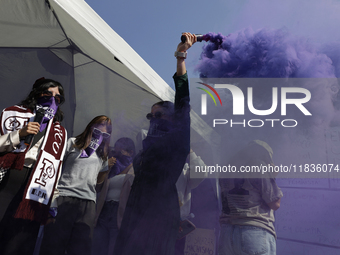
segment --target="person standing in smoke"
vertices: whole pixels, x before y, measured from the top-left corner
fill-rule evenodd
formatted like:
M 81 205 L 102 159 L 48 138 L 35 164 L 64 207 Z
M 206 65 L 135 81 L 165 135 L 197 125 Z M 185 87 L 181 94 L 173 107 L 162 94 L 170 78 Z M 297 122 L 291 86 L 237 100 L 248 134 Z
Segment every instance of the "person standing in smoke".
M 196 167 L 204 167 L 206 166 L 200 156 L 197 156 L 195 152 L 191 149 L 186 162 L 183 168 L 182 172 L 177 181 L 176 184 L 180 206 L 180 212 L 181 220 L 178 238 L 176 242 L 176 255 L 183 255 L 185 246 L 186 235 L 192 231 L 194 231 L 195 227 L 190 220 L 196 216 L 191 212 L 192 190 L 198 187 L 204 180 L 209 175 L 206 173 L 200 178 L 195 178 L 191 177 L 191 173 L 195 171 Z
M 54 205 L 55 213 L 53 222 L 46 225 L 44 230 L 44 234 L 40 250 L 40 255 L 61 255 L 68 254 L 91 255 L 92 239 L 95 217 L 96 190 L 95 190 L 98 174 L 107 172 L 108 168 L 108 163 L 107 159 L 112 127 L 111 119 L 104 115 L 101 115 L 96 117 L 88 124 L 83 132 L 77 136 L 69 139 L 67 145 L 62 172 L 57 188 L 58 192 Z
M 24 171 L 26 176 L 19 190 L 14 197 L 8 207 L 3 218 L 0 223 L 0 254 L 33 254 L 34 249 L 39 230 L 41 224 L 45 224 L 49 216 L 49 210 L 53 195 L 55 186 L 57 182 L 66 146 L 67 134 L 65 129 L 58 122 L 63 120 L 63 113 L 59 107 L 64 101 L 64 89 L 60 83 L 50 79 L 41 78 L 36 80 L 30 93 L 20 104 L 4 109 L 1 115 L 0 158 L 0 184 L 5 185 L 2 180 L 6 180 L 9 172 L 14 169 Z M 36 115 L 41 116 L 38 123 Z M 26 137 L 35 136 L 31 140 Z
M 251 176 L 240 176 L 245 178 L 227 178 L 218 180 L 221 188 L 222 210 L 220 218 L 221 229 L 219 241 L 219 255 L 261 254 L 266 255 L 276 255 L 276 234 L 274 226 L 274 211 L 280 207 L 280 200 L 283 195 L 281 190 L 277 185 L 273 176 L 264 176 L 261 178 L 246 178 Z M 268 144 L 259 140 L 254 140 L 236 154 L 228 163 L 232 166 L 236 166 L 237 170 L 242 166 L 250 166 L 273 165 L 272 156 L 273 152 Z
M 175 104 L 167 101 L 162 101 L 153 105 L 147 117 L 150 121 L 150 125 L 147 136 L 143 141 L 143 149 L 135 158 L 133 162 L 135 177 L 130 193 L 123 218 L 114 249 L 114 254 L 125 255 L 173 255 L 175 251 L 175 245 L 180 222 L 180 212 L 176 182 L 181 173 L 190 149 L 190 113 L 188 79 L 185 64 L 186 51 L 196 42 L 196 36 L 189 33 L 183 33 L 186 38 L 186 43 L 179 43 L 175 55 L 177 59 L 177 73 L 173 76 L 176 90 L 175 99 Z
M 180 207 L 180 218 L 181 218 L 179 231 L 175 247 L 175 254 L 180 255 L 184 254 L 186 235 L 195 230 L 195 226 L 189 221 L 196 216 L 191 212 L 192 194 L 192 190 L 198 187 L 204 180 L 208 176 L 208 172 L 203 175 L 202 178 L 193 178 L 191 174 L 194 172 L 196 167 L 204 167 L 206 166 L 203 160 L 190 148 L 190 152 L 187 158 L 186 162 L 180 175 L 177 180 L 176 185 Z M 138 149 L 142 147 L 142 141 L 146 138 L 148 131 L 143 129 L 137 134 L 136 140 Z
M 125 209 L 127 200 L 130 192 L 134 177 L 134 173 L 132 165 L 132 161 L 135 154 L 135 147 L 134 142 L 129 138 L 123 137 L 117 140 L 109 154 L 109 161 L 112 161 L 109 171 L 108 176 L 107 174 L 102 182 L 98 180 L 97 189 L 98 193 L 96 207 L 96 225 L 94 232 L 92 254 L 95 255 L 105 255 L 112 254 Z

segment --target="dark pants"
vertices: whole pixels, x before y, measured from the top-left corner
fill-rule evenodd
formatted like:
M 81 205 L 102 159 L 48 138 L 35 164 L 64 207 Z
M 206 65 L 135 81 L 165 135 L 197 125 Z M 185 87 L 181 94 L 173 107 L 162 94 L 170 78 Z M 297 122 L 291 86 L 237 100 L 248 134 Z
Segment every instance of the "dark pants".
M 175 251 L 175 255 L 184 255 L 185 244 L 186 238 L 187 237 L 184 237 L 178 240 L 177 238 L 176 242 Z
M 119 203 L 114 201 L 105 202 L 98 219 L 97 224 L 94 230 L 92 253 L 94 255 L 113 255 L 113 250 L 118 233 L 117 215 Z
M 33 254 L 38 234 L 39 233 L 40 223 L 35 221 L 21 219 L 17 219 L 13 217 L 23 197 L 24 192 L 26 187 L 29 175 L 27 175 L 22 185 L 19 190 L 13 198 L 8 207 L 0 223 L 0 255 L 13 255 L 22 254 L 29 255 Z
M 70 197 L 58 197 L 58 212 L 54 223 L 47 224 L 44 229 L 44 235 L 40 250 L 40 255 L 64 255 L 66 250 L 68 255 L 73 255 L 77 254 L 86 255 L 91 255 L 92 242 L 95 214 L 95 202 L 93 201 Z

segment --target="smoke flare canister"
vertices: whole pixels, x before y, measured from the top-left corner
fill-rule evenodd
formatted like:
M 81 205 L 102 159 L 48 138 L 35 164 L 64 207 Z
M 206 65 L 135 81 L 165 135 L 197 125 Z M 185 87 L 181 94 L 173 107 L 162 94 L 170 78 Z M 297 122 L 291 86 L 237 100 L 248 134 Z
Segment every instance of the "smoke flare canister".
M 207 38 L 205 38 L 205 35 L 199 34 L 195 34 L 197 38 L 198 43 L 199 42 L 202 42 L 203 40 L 207 41 Z M 187 42 L 186 41 L 186 38 L 183 34 L 181 37 L 182 44 L 183 43 Z

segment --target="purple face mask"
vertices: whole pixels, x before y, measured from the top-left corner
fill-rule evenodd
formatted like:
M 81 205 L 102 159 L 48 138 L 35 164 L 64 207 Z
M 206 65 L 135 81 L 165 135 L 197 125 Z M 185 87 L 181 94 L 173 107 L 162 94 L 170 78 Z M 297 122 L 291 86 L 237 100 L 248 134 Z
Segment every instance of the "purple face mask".
M 143 150 L 145 150 L 147 149 L 161 137 L 165 136 L 166 134 L 172 130 L 173 130 L 173 125 L 170 121 L 163 119 L 159 119 L 153 118 L 150 120 L 150 124 L 147 136 L 142 142 L 143 146 Z
M 92 133 L 92 137 L 89 146 L 82 151 L 81 158 L 90 157 L 96 150 L 100 145 L 103 140 L 103 136 L 102 134 L 98 134 Z
M 40 132 L 44 130 L 46 127 L 49 120 L 53 119 L 56 113 L 58 108 L 58 104 L 56 102 L 54 97 L 52 96 L 50 97 L 44 96 L 39 98 L 38 97 L 36 109 L 39 110 L 37 109 L 43 108 L 45 111 L 45 115 L 42 121 L 40 128 Z

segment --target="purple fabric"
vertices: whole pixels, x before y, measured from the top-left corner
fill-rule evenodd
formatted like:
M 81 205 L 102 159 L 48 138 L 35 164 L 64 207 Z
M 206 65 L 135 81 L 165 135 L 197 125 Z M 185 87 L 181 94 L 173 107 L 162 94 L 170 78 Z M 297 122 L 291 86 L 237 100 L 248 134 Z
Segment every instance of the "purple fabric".
M 92 137 L 89 146 L 83 150 L 80 157 L 82 158 L 89 157 L 93 154 L 100 145 L 103 140 L 103 136 L 101 135 L 92 134 Z
M 145 150 L 156 141 L 159 137 L 162 137 L 174 128 L 171 122 L 167 120 L 163 119 L 152 118 L 150 121 L 150 124 L 147 136 L 143 141 L 143 150 Z
M 115 155 L 112 157 L 115 157 L 117 159 L 115 164 L 112 167 L 109 174 L 108 178 L 112 178 L 114 176 L 119 174 L 128 166 L 132 163 L 132 157 L 126 156 L 128 155 L 123 155 L 120 153 L 116 153 L 119 155 Z
M 40 132 L 44 130 L 45 129 L 47 125 L 49 120 L 53 119 L 55 114 L 56 114 L 58 107 L 57 102 L 56 104 L 55 99 L 53 96 L 49 97 L 43 96 L 38 99 L 36 108 L 38 109 L 43 108 L 45 111 L 45 115 L 42 121 L 40 128 Z

